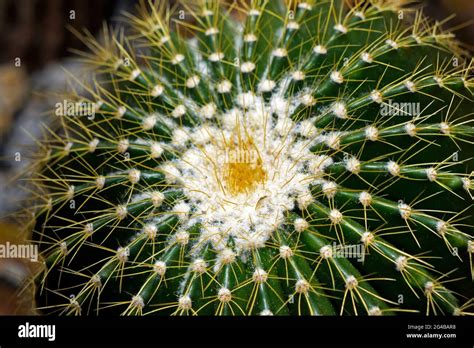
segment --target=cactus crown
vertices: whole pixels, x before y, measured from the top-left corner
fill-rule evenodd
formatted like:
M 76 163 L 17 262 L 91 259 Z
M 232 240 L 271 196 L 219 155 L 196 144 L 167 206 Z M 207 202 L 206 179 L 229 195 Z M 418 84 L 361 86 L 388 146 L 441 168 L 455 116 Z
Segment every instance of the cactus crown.
M 41 245 L 46 267 L 38 278 L 40 303 L 46 311 L 74 314 L 112 312 L 126 314 L 317 314 L 393 314 L 400 311 L 433 314 L 465 314 L 472 303 L 472 219 L 470 212 L 473 185 L 468 172 L 472 167 L 467 150 L 473 148 L 471 64 L 450 34 L 418 12 L 403 8 L 405 1 L 362 1 L 349 8 L 342 0 L 323 0 L 289 3 L 256 0 L 224 7 L 218 1 L 182 2 L 194 22 L 184 22 L 160 2 L 143 2 L 137 15 L 127 14 L 133 32 L 109 31 L 102 43 L 85 38 L 92 52 L 81 54 L 94 68 L 92 83 L 81 82 L 85 92 L 68 95 L 82 109 L 60 113 L 58 128 L 49 128 L 31 185 L 36 193 L 35 240 Z M 235 19 L 234 12 L 246 16 L 241 22 Z M 170 30 L 176 21 L 179 29 Z

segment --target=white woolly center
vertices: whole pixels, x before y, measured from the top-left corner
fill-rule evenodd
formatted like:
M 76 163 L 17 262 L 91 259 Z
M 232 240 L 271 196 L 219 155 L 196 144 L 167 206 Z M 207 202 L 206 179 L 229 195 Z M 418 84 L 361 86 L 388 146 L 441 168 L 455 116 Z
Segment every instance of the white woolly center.
M 313 201 L 309 188 L 311 182 L 315 180 L 315 172 L 322 173 L 327 165 L 333 161 L 325 155 L 320 158 L 311 154 L 308 144 L 308 140 L 300 136 L 300 127 L 290 119 L 288 108 L 295 107 L 289 105 L 285 108 L 275 108 L 276 102 L 264 103 L 261 97 L 248 93 L 236 97 L 244 109 L 233 109 L 224 114 L 218 116 L 221 121 L 220 128 L 205 125 L 189 129 L 188 134 L 208 133 L 207 137 L 201 139 L 199 146 L 191 145 L 181 154 L 180 158 L 160 167 L 170 183 L 178 179 L 183 185 L 184 194 L 187 198 L 189 216 L 184 229 L 198 223 L 202 225 L 200 240 L 204 243 L 209 241 L 217 251 L 226 248 L 228 238 L 232 237 L 238 253 L 263 246 L 278 226 L 285 221 L 286 212 L 295 208 L 295 203 L 304 208 Z M 301 231 L 309 227 L 306 221 L 298 219 L 295 223 L 296 230 Z M 228 262 L 227 256 L 221 261 Z M 244 147 L 240 146 L 243 141 Z

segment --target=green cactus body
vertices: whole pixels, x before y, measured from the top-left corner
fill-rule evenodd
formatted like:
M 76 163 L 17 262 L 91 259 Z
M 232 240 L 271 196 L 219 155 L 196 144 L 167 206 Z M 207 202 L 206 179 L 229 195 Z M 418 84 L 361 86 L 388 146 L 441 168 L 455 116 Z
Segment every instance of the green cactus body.
M 468 313 L 473 297 L 472 184 L 469 173 L 472 168 L 472 81 L 462 51 L 450 35 L 418 12 L 402 9 L 403 1 L 369 1 L 348 8 L 342 1 L 324 0 L 287 5 L 275 0 L 232 6 L 247 17 L 238 22 L 227 8 L 210 1 L 186 7 L 195 22 L 179 26 L 194 31 L 191 39 L 169 28 L 173 15 L 161 5 L 143 5 L 141 16 L 128 15 L 134 32 L 129 36 L 113 35 L 103 44 L 88 41 L 93 53 L 83 55 L 95 68 L 93 84 L 84 86 L 88 93 L 75 99 L 94 106 L 92 115 L 62 115 L 59 128 L 52 130 L 41 144 L 46 153 L 32 182 L 41 202 L 35 218 L 35 239 L 41 246 L 46 268 L 38 277 L 40 306 L 48 313 L 85 314 L 294 315 L 373 315 L 407 313 L 458 315 Z

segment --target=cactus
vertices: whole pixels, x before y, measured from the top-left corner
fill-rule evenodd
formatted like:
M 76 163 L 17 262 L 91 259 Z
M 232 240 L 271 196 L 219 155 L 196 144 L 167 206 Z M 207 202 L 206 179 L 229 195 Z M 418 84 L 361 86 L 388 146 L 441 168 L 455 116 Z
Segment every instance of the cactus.
M 468 314 L 473 304 L 473 237 L 471 159 L 473 139 L 471 62 L 468 54 L 450 33 L 401 0 L 376 0 L 357 2 L 350 6 L 339 0 L 294 2 L 252 0 L 227 6 L 217 1 L 181 2 L 194 21 L 184 21 L 161 2 L 142 2 L 135 14 L 126 14 L 130 30 L 107 30 L 103 43 L 83 34 L 90 50 L 81 57 L 93 67 L 91 83 L 76 78 L 85 91 L 69 93 L 67 99 L 80 109 L 60 104 L 56 125 L 48 127 L 30 184 L 35 196 L 34 239 L 41 247 L 45 268 L 37 277 L 39 307 L 46 313 L 66 314 L 267 315 L 387 315 L 407 313 L 455 315 Z

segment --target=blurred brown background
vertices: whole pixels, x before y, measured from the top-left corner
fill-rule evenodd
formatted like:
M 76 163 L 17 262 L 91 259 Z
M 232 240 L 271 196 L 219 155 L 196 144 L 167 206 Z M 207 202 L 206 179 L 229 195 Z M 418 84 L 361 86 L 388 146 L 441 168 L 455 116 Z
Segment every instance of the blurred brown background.
M 0 62 L 6 62 L 15 57 L 22 57 L 24 63 L 30 72 L 40 68 L 50 61 L 60 58 L 67 54 L 67 47 L 80 47 L 80 42 L 70 32 L 63 30 L 68 23 L 77 28 L 87 27 L 94 33 L 99 27 L 103 19 L 110 17 L 113 10 L 113 0 L 67 0 L 2 0 L 0 4 L 0 30 L 3 34 L 0 38 L 0 45 L 2 49 L 0 53 Z M 75 11 L 75 19 L 71 18 L 70 11 Z
M 73 72 L 80 68 L 67 59 L 71 56 L 69 49 L 84 49 L 82 43 L 65 27 L 69 25 L 77 29 L 86 28 L 93 34 L 97 34 L 104 21 L 112 21 L 120 15 L 122 11 L 132 10 L 137 1 L 133 0 L 0 0 L 0 70 L 0 160 L 0 196 L 0 243 L 26 243 L 27 236 L 22 234 L 18 226 L 7 216 L 17 208 L 16 202 L 21 198 L 21 192 L 14 186 L 10 185 L 10 177 L 25 165 L 11 160 L 14 153 L 20 149 L 19 144 L 28 145 L 32 142 L 23 129 L 34 136 L 39 134 L 38 122 L 42 112 L 47 110 L 49 102 L 38 97 L 33 91 L 60 88 L 66 83 L 62 66 Z M 11 314 L 34 314 L 31 299 L 30 289 L 18 296 L 16 292 L 36 265 L 16 259 L 0 259 L 0 315 Z M 456 33 L 463 42 L 474 48 L 474 25 L 460 25 L 474 20 L 474 0 L 425 0 L 426 11 L 431 17 L 441 20 L 452 14 L 457 16 L 447 24 L 446 28 L 460 28 Z

